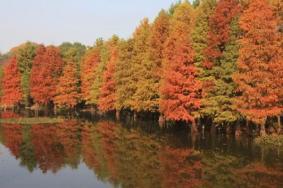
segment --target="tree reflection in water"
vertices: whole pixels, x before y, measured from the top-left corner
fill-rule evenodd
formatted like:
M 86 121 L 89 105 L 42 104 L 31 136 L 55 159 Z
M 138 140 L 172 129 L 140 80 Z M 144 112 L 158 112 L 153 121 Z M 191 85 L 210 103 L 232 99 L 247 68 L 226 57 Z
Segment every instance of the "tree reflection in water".
M 283 169 L 281 152 L 277 153 L 277 160 L 269 160 L 273 157 L 270 152 L 260 153 L 256 153 L 257 150 L 246 149 L 251 145 L 233 141 L 224 148 L 218 146 L 224 140 L 217 140 L 213 142 L 205 141 L 199 138 L 191 139 L 187 137 L 184 139 L 179 138 L 178 135 L 153 133 L 149 134 L 140 130 L 133 128 L 126 128 L 119 124 L 109 121 L 102 121 L 95 123 L 82 123 L 76 120 L 69 120 L 62 123 L 49 125 L 26 125 L 4 124 L 0 125 L 0 140 L 10 151 L 13 156 L 19 160 L 21 165 L 24 166 L 31 172 L 36 168 L 41 169 L 42 173 L 51 172 L 55 174 L 60 170 L 69 167 L 73 170 L 76 170 L 82 162 L 86 164 L 88 168 L 94 172 L 100 181 L 109 182 L 114 186 L 119 187 L 160 187 L 164 188 L 179 187 L 255 187 L 282 187 Z M 274 161 L 270 166 L 266 163 L 271 161 Z M 239 151 L 243 151 L 243 155 L 239 155 Z M 258 154 L 266 156 L 267 160 Z M 252 151 L 252 155 L 249 155 L 248 151 Z

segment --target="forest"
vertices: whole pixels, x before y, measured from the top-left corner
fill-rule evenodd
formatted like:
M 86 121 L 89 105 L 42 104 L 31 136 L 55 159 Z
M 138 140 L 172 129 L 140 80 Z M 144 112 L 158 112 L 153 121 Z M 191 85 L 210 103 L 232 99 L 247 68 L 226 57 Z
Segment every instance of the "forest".
M 48 108 L 56 111 L 90 111 L 98 115 L 111 114 L 117 117 L 129 115 L 134 119 L 142 118 L 156 120 L 161 126 L 174 125 L 190 125 L 192 132 L 196 132 L 203 126 L 212 130 L 219 127 L 237 134 L 240 129 L 254 130 L 263 136 L 269 133 L 278 134 L 282 133 L 281 123 L 283 112 L 283 0 L 196 0 L 192 3 L 185 1 L 181 1 L 174 4 L 167 10 L 161 10 L 156 18 L 152 21 L 146 18 L 142 20 L 129 39 L 122 39 L 115 35 L 107 40 L 98 38 L 93 46 L 86 46 L 80 43 L 65 42 L 58 46 L 48 46 L 32 42 L 21 44 L 11 49 L 8 53 L 0 55 L 0 106 L 2 110 L 13 110 L 21 108 L 36 110 Z

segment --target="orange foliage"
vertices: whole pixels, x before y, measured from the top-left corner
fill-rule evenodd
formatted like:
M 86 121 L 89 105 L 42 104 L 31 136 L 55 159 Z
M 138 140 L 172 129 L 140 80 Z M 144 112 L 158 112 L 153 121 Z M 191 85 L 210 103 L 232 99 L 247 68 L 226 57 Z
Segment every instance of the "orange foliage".
M 39 167 L 45 174 L 48 170 L 52 170 L 52 172 L 57 172 L 64 164 L 64 158 L 63 147 L 58 141 L 58 139 L 55 133 L 56 133 L 56 126 L 52 125 L 33 125 L 31 130 L 32 138 L 32 143 L 34 147 L 35 158 L 39 165 Z
M 82 129 L 82 142 L 81 140 L 82 146 L 82 152 L 83 160 L 89 168 L 95 170 L 93 171 L 97 172 L 101 171 L 102 168 L 97 156 L 98 154 L 96 153 L 93 145 L 94 145 L 92 137 L 93 133 L 92 131 L 93 131 L 94 126 L 90 125 L 92 126 L 85 125 Z
M 4 141 L 4 145 L 10 150 L 14 157 L 15 156 L 17 159 L 20 155 L 20 149 L 21 145 L 23 142 L 22 127 L 21 125 L 13 124 L 5 124 L 1 125 L 3 128 Z
M 240 40 L 241 46 L 238 62 L 237 63 L 239 72 L 234 75 L 234 79 L 238 86 L 238 90 L 242 93 L 240 97 L 238 97 L 237 104 L 238 110 L 247 118 L 257 123 L 263 124 L 268 116 L 274 116 L 282 113 L 283 105 L 283 55 L 283 50 L 280 44 L 282 40 L 282 35 L 280 38 L 280 34 L 276 29 L 278 21 L 272 10 L 272 8 L 266 0 L 252 0 L 241 16 L 239 24 L 244 33 L 242 39 Z
M 99 48 L 95 48 L 91 50 L 86 54 L 81 66 L 81 91 L 83 99 L 84 101 L 85 99 L 86 103 L 89 103 L 91 98 L 90 93 L 91 88 L 93 83 L 95 79 L 95 71 L 99 62 L 100 62 L 100 52 Z
M 176 187 L 183 187 L 190 188 L 199 187 L 202 183 L 202 179 L 201 163 L 200 159 L 196 159 L 193 155 L 193 150 L 185 149 L 176 149 L 168 147 L 165 147 L 161 152 L 160 159 L 162 172 L 161 183 L 161 187 L 167 188 Z
M 164 56 L 165 56 L 164 72 L 162 81 L 161 92 L 162 97 L 160 104 L 160 111 L 164 114 L 165 118 L 169 120 L 180 121 L 194 121 L 194 117 L 192 116 L 192 112 L 199 108 L 200 104 L 199 96 L 198 91 L 200 90 L 201 86 L 200 82 L 196 79 L 197 70 L 194 64 L 194 52 L 192 47 L 190 35 L 193 23 L 192 16 L 192 9 L 188 3 L 183 3 L 176 9 L 172 19 L 170 32 L 168 39 L 166 43 L 165 52 Z
M 110 57 L 109 61 L 106 66 L 106 69 L 103 76 L 103 84 L 100 91 L 101 92 L 100 95 L 99 100 L 98 107 L 100 111 L 105 112 L 115 110 L 116 94 L 116 87 L 114 75 L 115 73 L 115 69 L 118 58 L 118 51 L 117 46 L 114 45 L 110 46 Z
M 70 163 L 73 166 L 78 166 L 80 157 L 80 141 L 78 135 L 80 129 L 80 125 L 78 121 L 74 120 L 69 120 L 71 121 L 65 121 L 62 123 L 58 124 L 58 126 L 56 128 L 56 134 L 58 138 L 58 142 L 63 145 L 64 151 L 64 155 L 65 161 L 66 163 Z
M 53 101 L 54 97 L 56 94 L 56 87 L 58 83 L 58 79 L 61 74 L 63 65 L 63 62 L 60 55 L 59 51 L 60 50 L 55 47 L 51 46 L 49 47 L 39 46 L 36 53 L 36 57 L 34 59 L 33 67 L 32 67 L 30 84 L 31 94 L 35 102 L 42 104 L 47 104 L 52 101 Z
M 17 66 L 17 61 L 16 57 L 13 57 L 8 60 L 8 64 L 4 67 L 4 75 L 2 81 L 2 85 L 3 95 L 1 98 L 1 104 L 4 105 L 12 106 L 18 103 L 22 100 L 21 81 L 21 76 L 19 70 Z
M 64 68 L 62 76 L 59 78 L 59 82 L 57 86 L 57 94 L 54 99 L 54 102 L 57 106 L 62 107 L 72 108 L 73 107 L 78 103 L 80 97 L 79 92 L 78 83 L 79 85 L 79 80 L 76 73 L 76 66 L 74 63 L 70 62 L 64 67 Z

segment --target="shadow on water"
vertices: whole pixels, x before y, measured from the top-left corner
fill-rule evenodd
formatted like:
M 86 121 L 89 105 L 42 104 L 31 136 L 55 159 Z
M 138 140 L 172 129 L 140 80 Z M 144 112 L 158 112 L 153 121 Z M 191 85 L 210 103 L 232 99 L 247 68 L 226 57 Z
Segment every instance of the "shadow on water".
M 207 132 L 197 136 L 190 136 L 187 127 L 171 127 L 167 129 L 161 129 L 152 122 L 142 121 L 134 123 L 127 122 L 123 123 L 117 122 L 106 117 L 102 121 L 92 117 L 88 118 L 86 114 L 78 119 L 70 119 L 61 123 L 53 124 L 18 125 L 14 124 L 0 124 L 0 142 L 9 150 L 11 155 L 19 161 L 19 168 L 24 166 L 30 174 L 39 168 L 43 176 L 50 172 L 55 175 L 62 170 L 80 170 L 81 164 L 85 164 L 101 182 L 108 182 L 114 187 L 214 187 L 283 187 L 283 150 L 262 148 L 254 145 L 252 140 L 245 137 L 236 138 L 225 135 L 213 136 Z M 6 114 L 6 116 L 17 118 L 15 114 Z

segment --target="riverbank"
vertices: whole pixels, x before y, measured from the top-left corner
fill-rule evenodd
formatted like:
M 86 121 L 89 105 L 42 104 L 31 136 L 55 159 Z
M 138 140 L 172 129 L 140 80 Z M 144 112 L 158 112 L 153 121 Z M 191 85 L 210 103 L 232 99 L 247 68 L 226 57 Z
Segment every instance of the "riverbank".
M 65 120 L 62 118 L 58 118 L 42 117 L 24 117 L 22 118 L 14 118 L 0 119 L 0 123 L 13 124 L 18 124 L 23 125 L 30 124 L 28 125 L 39 124 L 48 124 L 57 123 L 61 123 Z

